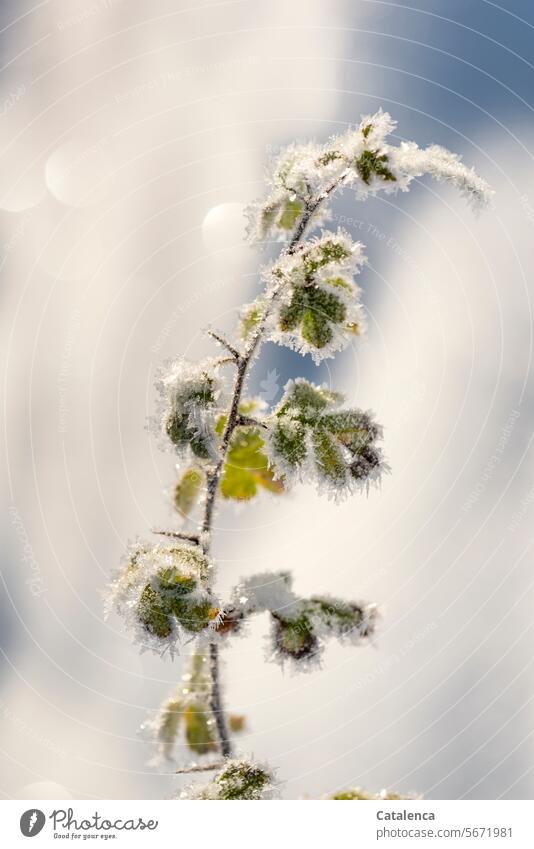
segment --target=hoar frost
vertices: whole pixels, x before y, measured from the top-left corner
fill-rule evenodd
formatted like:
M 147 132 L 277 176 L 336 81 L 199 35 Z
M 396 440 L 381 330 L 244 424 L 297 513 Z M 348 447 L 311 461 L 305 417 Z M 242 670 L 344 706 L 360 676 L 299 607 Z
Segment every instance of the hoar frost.
M 223 707 L 219 653 L 232 634 L 243 633 L 250 617 L 263 614 L 270 619 L 269 657 L 299 670 L 312 668 L 330 637 L 354 645 L 373 636 L 377 615 L 375 606 L 323 594 L 302 598 L 294 592 L 289 571 L 243 578 L 223 606 L 214 595 L 212 565 L 208 555 L 213 543 L 213 521 L 220 499 L 249 502 L 263 490 L 279 497 L 293 482 L 310 480 L 334 499 L 366 489 L 387 469 L 380 447 L 383 432 L 370 411 L 343 408 L 343 395 L 303 379 L 289 381 L 279 402 L 270 411 L 243 396 L 251 368 L 265 340 L 272 340 L 312 357 L 317 364 L 346 346 L 365 329 L 360 292 L 355 280 L 365 263 L 363 247 L 342 230 L 317 232 L 331 217 L 330 203 L 335 193 L 347 188 L 356 200 L 408 190 L 414 179 L 427 175 L 453 185 L 476 208 L 492 200 L 489 185 L 456 155 L 435 144 L 421 150 L 414 142 L 394 143 L 395 122 L 388 113 L 380 111 L 325 143 L 290 144 L 271 164 L 267 197 L 249 208 L 249 236 L 252 241 L 283 241 L 279 257 L 261 270 L 264 292 L 241 309 L 236 340 L 209 331 L 227 353 L 196 364 L 177 359 L 168 362 L 155 381 L 160 395 L 155 429 L 184 461 L 172 500 L 181 521 L 195 521 L 195 531 L 157 531 L 177 540 L 173 545 L 139 543 L 131 548 L 127 562 L 112 587 L 108 603 L 118 611 L 143 649 L 173 653 L 179 643 L 195 641 L 190 670 L 145 727 L 156 745 L 158 757 L 171 760 L 185 750 L 203 760 L 192 768 L 214 774 L 210 781 L 186 788 L 179 798 L 215 800 L 270 799 L 275 791 L 272 771 L 250 757 L 233 758 L 233 735 L 243 727 L 243 716 L 232 725 Z M 339 799 L 398 798 L 391 793 L 376 797 L 356 787 L 333 797 Z M 223 366 L 235 370 L 230 397 L 226 397 L 219 373 Z M 203 514 L 194 518 L 200 504 Z
M 295 669 L 308 669 L 310 662 L 319 662 L 325 645 L 325 640 L 332 637 L 354 645 L 373 634 L 376 620 L 376 607 L 372 605 L 342 600 L 328 595 L 318 595 L 307 598 L 298 597 L 293 590 L 291 575 L 287 572 L 259 574 L 243 580 L 235 589 L 231 603 L 223 614 L 221 631 L 225 634 L 237 630 L 251 615 L 268 612 L 271 617 L 271 628 L 269 657 L 282 663 L 291 660 Z
M 139 543 L 133 546 L 123 571 L 112 585 L 109 602 L 125 620 L 127 627 L 144 649 L 150 649 L 160 654 L 166 651 L 174 653 L 177 643 L 214 627 L 219 613 L 219 606 L 206 584 L 212 565 L 210 561 L 197 547 L 183 544 L 167 545 Z
M 249 209 L 249 238 L 254 241 L 263 241 L 269 238 L 285 240 L 290 237 L 297 222 L 310 207 L 312 199 L 323 196 L 323 200 L 315 207 L 308 223 L 309 228 L 318 226 L 328 219 L 330 213 L 326 205 L 332 186 L 338 183 L 350 187 L 354 192 L 356 199 L 361 201 L 381 191 L 388 193 L 408 190 L 413 179 L 427 174 L 439 181 L 448 181 L 461 191 L 476 208 L 490 203 L 493 193 L 487 183 L 471 168 L 463 164 L 459 156 L 437 145 L 422 149 L 413 142 L 402 142 L 398 145 L 392 144 L 386 139 L 396 130 L 396 123 L 387 112 L 380 110 L 372 115 L 364 116 L 357 128 L 350 128 L 324 145 L 313 144 L 293 145 L 275 161 L 268 177 L 271 192 L 263 202 L 252 205 Z
M 182 359 L 167 361 L 166 367 L 158 373 L 156 384 L 160 397 L 158 416 L 153 422 L 155 431 L 163 433 L 178 452 L 184 453 L 189 449 L 197 461 L 217 459 L 217 441 L 215 430 L 217 415 L 221 411 L 222 395 L 222 384 L 215 361 L 209 359 L 195 365 Z
M 275 787 L 272 771 L 265 766 L 248 759 L 229 759 L 221 770 L 216 773 L 212 781 L 208 783 L 191 785 L 183 790 L 180 795 L 179 799 L 214 800 L 252 800 L 271 799 L 275 794 Z
M 369 411 L 338 409 L 344 397 L 324 387 L 315 386 L 303 378 L 288 382 L 282 399 L 271 417 L 266 445 L 268 455 L 275 469 L 287 479 L 313 480 L 319 485 L 319 489 L 334 497 L 339 497 L 354 491 L 368 488 L 370 484 L 378 482 L 382 471 L 388 470 L 377 442 L 382 436 L 382 430 Z
M 353 278 L 365 261 L 361 244 L 353 242 L 349 235 L 341 229 L 335 233 L 325 231 L 320 238 L 311 241 L 300 250 L 283 258 L 266 270 L 265 275 L 268 281 L 272 281 L 278 292 L 275 309 L 270 311 L 265 334 L 266 338 L 291 348 L 304 355 L 309 353 L 316 363 L 344 348 L 354 337 L 363 334 L 365 327 L 364 315 L 360 300 L 361 291 Z

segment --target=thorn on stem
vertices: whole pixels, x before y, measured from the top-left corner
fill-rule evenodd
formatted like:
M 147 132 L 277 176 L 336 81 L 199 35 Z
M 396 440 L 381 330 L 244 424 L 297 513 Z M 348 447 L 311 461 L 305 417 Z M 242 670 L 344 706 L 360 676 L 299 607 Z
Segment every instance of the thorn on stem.
M 217 332 L 209 329 L 205 332 L 217 342 L 227 349 L 232 355 L 235 360 L 240 361 L 242 357 L 241 353 L 223 336 Z
M 184 532 L 161 529 L 153 529 L 153 534 L 161 535 L 173 538 L 191 542 L 197 545 L 201 544 L 200 543 L 200 538 L 198 534 L 192 534 Z

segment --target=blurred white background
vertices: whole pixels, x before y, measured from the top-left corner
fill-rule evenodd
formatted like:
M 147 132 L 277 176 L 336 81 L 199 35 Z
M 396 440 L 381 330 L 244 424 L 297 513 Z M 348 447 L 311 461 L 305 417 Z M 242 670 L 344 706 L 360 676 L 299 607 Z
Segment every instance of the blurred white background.
M 103 621 L 102 594 L 129 541 L 173 520 L 164 491 L 174 482 L 174 457 L 161 453 L 143 425 L 153 408 L 153 374 L 166 358 L 179 353 L 195 358 L 211 350 L 200 332 L 208 323 L 230 328 L 235 307 L 255 296 L 263 256 L 242 244 L 242 206 L 260 193 L 268 154 L 294 139 L 325 138 L 381 106 L 400 120 L 397 137 L 444 144 L 463 154 L 497 190 L 495 209 L 476 219 L 450 189 L 424 183 L 407 195 L 355 205 L 347 192 L 338 208 L 367 247 L 369 265 L 361 279 L 370 324 L 367 339 L 317 372 L 306 360 L 268 344 L 253 374 L 253 387 L 268 379 L 274 402 L 287 378 L 298 373 L 336 382 L 359 407 L 373 407 L 385 427 L 386 449 L 393 471 L 380 490 L 337 507 L 306 490 L 218 515 L 217 554 L 222 588 L 257 570 L 292 568 L 297 592 L 324 591 L 377 601 L 383 613 L 375 644 L 357 649 L 329 646 L 322 669 L 296 678 L 265 662 L 263 619 L 224 655 L 228 705 L 248 718 L 242 747 L 276 766 L 285 798 L 315 797 L 352 784 L 412 791 L 436 798 L 532 798 L 534 794 L 534 714 L 532 532 L 534 511 L 531 271 L 534 212 L 532 95 L 534 18 L 528 0 L 511 0 L 505 9 L 484 0 L 416 0 L 409 4 L 378 0 L 186 3 L 169 0 L 12 0 L 0 8 L 0 229 L 4 452 L 0 709 L 3 796 L 7 798 L 168 798 L 180 782 L 147 766 L 151 751 L 137 730 L 181 675 L 181 662 L 139 655 L 115 618 Z

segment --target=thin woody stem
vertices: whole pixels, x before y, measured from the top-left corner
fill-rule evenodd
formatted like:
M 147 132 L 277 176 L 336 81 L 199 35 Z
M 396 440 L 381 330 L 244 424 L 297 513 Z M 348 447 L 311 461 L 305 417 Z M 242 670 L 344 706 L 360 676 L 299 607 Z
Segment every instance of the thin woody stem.
M 243 423 L 243 418 L 239 412 L 239 406 L 248 371 L 254 356 L 261 346 L 267 320 L 280 293 L 282 282 L 280 281 L 271 291 L 270 303 L 246 348 L 242 355 L 222 337 L 210 331 L 210 335 L 226 347 L 235 358 L 237 369 L 229 412 L 222 438 L 218 462 L 207 475 L 207 488 L 202 525 L 203 545 L 205 553 L 209 551 L 211 540 L 212 524 L 219 483 L 233 433 L 236 427 Z M 217 727 L 221 752 L 224 757 L 232 755 L 232 747 L 224 710 L 220 684 L 219 650 L 217 642 L 211 642 L 209 646 L 210 658 L 211 694 L 211 708 Z M 332 183 L 318 196 L 308 201 L 300 220 L 290 241 L 281 255 L 292 255 L 300 244 L 310 220 L 317 209 L 343 181 L 349 169 Z
M 200 539 L 198 534 L 190 533 L 179 531 L 175 531 L 163 529 L 153 529 L 153 534 L 160 535 L 191 542 L 195 544 L 199 545 Z
M 231 353 L 233 358 L 237 360 L 241 359 L 241 355 L 237 349 L 221 334 L 210 329 L 207 330 L 207 334 L 224 347 Z
M 225 713 L 222 701 L 220 682 L 219 646 L 215 643 L 210 643 L 209 647 L 211 686 L 210 706 L 216 723 L 220 744 L 221 754 L 225 757 L 229 757 L 232 753 L 232 747 Z

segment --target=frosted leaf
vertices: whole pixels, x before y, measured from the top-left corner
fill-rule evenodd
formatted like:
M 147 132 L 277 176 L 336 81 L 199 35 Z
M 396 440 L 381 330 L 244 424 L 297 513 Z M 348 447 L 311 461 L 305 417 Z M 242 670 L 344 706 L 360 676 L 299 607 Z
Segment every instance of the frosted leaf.
M 413 142 L 408 143 L 403 142 L 399 147 L 392 150 L 390 156 L 392 168 L 403 177 L 403 188 L 407 187 L 409 180 L 428 174 L 436 180 L 449 182 L 459 190 L 475 209 L 479 208 L 490 203 L 494 194 L 486 182 L 476 173 L 474 169 L 463 164 L 459 156 L 438 145 L 432 145 L 422 150 Z
M 325 647 L 325 639 L 332 637 L 356 645 L 373 634 L 376 621 L 376 606 L 346 601 L 328 596 L 296 599 L 292 607 L 286 613 L 274 612 L 271 635 L 272 658 L 282 663 L 289 660 L 296 669 L 308 669 L 319 663 Z
M 233 606 L 240 608 L 245 615 L 260 612 L 288 612 L 297 599 L 291 588 L 292 580 L 290 572 L 267 572 L 257 574 L 241 581 L 233 592 Z
M 242 339 L 247 341 L 252 334 L 256 331 L 265 313 L 266 308 L 266 304 L 262 298 L 258 298 L 257 300 L 249 304 L 244 305 L 240 311 L 240 334 Z
M 219 611 L 214 598 L 204 585 L 212 565 L 198 547 L 181 544 L 170 546 L 139 543 L 133 546 L 125 566 L 111 587 L 109 603 L 125 620 L 127 628 L 132 631 L 135 641 L 141 644 L 142 650 L 149 649 L 161 654 L 168 650 L 172 655 L 179 640 L 211 630 Z
M 364 332 L 365 324 L 360 298 L 361 293 L 353 278 L 365 261 L 360 243 L 354 243 L 348 234 L 341 229 L 335 233 L 325 232 L 320 238 L 310 241 L 294 254 L 283 257 L 270 268 L 264 271 L 264 275 L 279 290 L 276 301 L 266 323 L 266 337 L 272 341 L 285 345 L 302 354 L 310 354 L 317 363 L 345 347 L 351 339 Z
M 421 798 L 415 795 L 401 795 L 395 792 L 384 789 L 377 793 L 373 793 L 358 787 L 346 790 L 324 798 L 332 800 L 413 800 Z
M 183 517 L 188 516 L 196 505 L 205 482 L 205 475 L 202 469 L 195 466 L 183 470 L 174 488 L 173 501 L 175 507 L 178 513 Z
M 233 759 L 226 761 L 224 767 L 217 772 L 211 782 L 203 784 L 194 784 L 183 789 L 178 798 L 184 800 L 188 799 L 205 800 L 251 800 L 272 799 L 275 794 L 274 777 L 270 769 L 249 759 Z
M 329 177 L 329 172 L 318 164 L 322 151 L 321 145 L 311 142 L 303 144 L 293 144 L 286 147 L 278 157 L 273 160 L 267 175 L 267 181 L 270 191 L 264 200 L 251 204 L 246 211 L 249 220 L 248 235 L 250 241 L 263 241 L 268 238 L 280 241 L 286 240 L 291 236 L 305 211 L 310 217 L 307 228 L 320 226 L 329 218 L 329 211 L 325 205 L 320 205 L 311 212 L 308 203 L 325 187 Z
M 182 681 L 153 718 L 143 724 L 142 731 L 153 740 L 156 750 L 156 756 L 151 764 L 156 765 L 163 760 L 175 760 L 179 744 L 184 745 L 196 755 L 206 755 L 217 751 L 218 747 L 215 723 L 210 705 L 211 681 L 209 674 L 209 663 L 206 653 L 199 651 L 192 656 L 189 671 L 182 676 Z
M 275 263 L 264 271 L 264 278 L 271 278 L 292 284 L 300 284 L 307 285 L 340 275 L 351 275 L 357 272 L 365 262 L 362 243 L 354 242 L 349 233 L 340 228 L 335 232 L 323 231 L 320 237 L 309 240 L 293 253 L 284 255 Z
M 354 188 L 357 199 L 362 200 L 381 191 L 388 193 L 408 190 L 413 179 L 427 174 L 437 180 L 451 182 L 476 209 L 490 202 L 493 194 L 488 185 L 473 169 L 463 164 L 459 156 L 438 145 L 434 145 L 422 150 L 413 142 L 401 142 L 399 146 L 389 143 L 386 138 L 396 129 L 396 123 L 387 112 L 380 110 L 373 115 L 363 117 L 359 127 L 332 139 L 323 153 L 323 157 L 337 164 L 337 168 L 350 168 L 350 174 L 346 176 L 344 182 Z
M 157 745 L 157 757 L 152 761 L 152 765 L 158 765 L 161 760 L 171 760 L 178 737 L 183 718 L 184 707 L 178 691 L 164 702 L 155 718 L 146 722 L 141 726 L 141 730 L 154 739 Z
M 493 193 L 486 182 L 472 169 L 462 164 L 460 157 L 437 145 L 421 150 L 414 142 L 401 142 L 399 146 L 391 143 L 390 137 L 396 128 L 396 123 L 389 114 L 380 109 L 376 114 L 363 116 L 359 125 L 333 137 L 324 145 L 292 146 L 279 156 L 280 174 L 283 178 L 287 169 L 291 185 L 308 186 L 317 199 L 321 197 L 321 192 L 336 184 L 340 187 L 350 185 L 359 201 L 383 191 L 389 193 L 408 189 L 413 179 L 427 174 L 439 181 L 445 180 L 452 183 L 477 208 L 491 201 Z M 276 192 L 262 205 L 258 205 L 256 209 L 265 209 L 266 220 L 265 231 L 259 238 L 265 238 L 275 225 L 276 215 L 281 214 L 278 207 L 275 213 L 272 203 L 281 202 Z M 314 214 L 320 216 L 323 212 L 324 199 L 318 206 Z M 316 226 L 321 222 L 319 218 L 310 221 L 310 226 Z M 273 178 L 271 185 L 281 187 Z M 278 173 L 276 165 L 272 176 Z M 274 214 L 274 221 L 268 218 Z
M 302 598 L 293 591 L 291 576 L 288 572 L 261 573 L 243 580 L 234 588 L 230 604 L 227 609 L 231 621 L 246 618 L 254 614 L 268 612 L 271 616 L 271 629 L 269 649 L 269 658 L 281 662 L 290 661 L 295 669 L 306 669 L 319 661 L 327 638 L 334 637 L 344 642 L 356 644 L 373 634 L 377 615 L 375 606 L 341 599 L 325 595 Z
M 152 422 L 156 432 L 161 433 L 166 437 L 166 445 L 170 444 L 182 455 L 189 449 L 197 460 L 208 460 L 216 458 L 218 441 L 215 433 L 215 422 L 221 409 L 222 397 L 222 383 L 219 377 L 216 361 L 206 360 L 197 364 L 190 363 L 182 359 L 169 360 L 157 376 L 156 385 L 160 398 L 157 417 Z
M 335 497 L 368 488 L 369 484 L 379 480 L 381 472 L 387 469 L 377 443 L 383 432 L 369 411 L 337 409 L 343 398 L 324 387 L 317 387 L 302 378 L 287 383 L 282 400 L 271 416 L 266 444 L 268 456 L 279 474 L 283 474 L 286 480 L 298 478 L 315 480 L 321 490 Z

